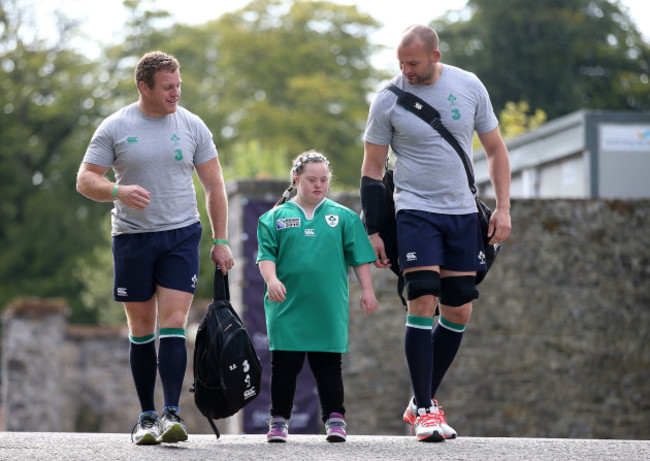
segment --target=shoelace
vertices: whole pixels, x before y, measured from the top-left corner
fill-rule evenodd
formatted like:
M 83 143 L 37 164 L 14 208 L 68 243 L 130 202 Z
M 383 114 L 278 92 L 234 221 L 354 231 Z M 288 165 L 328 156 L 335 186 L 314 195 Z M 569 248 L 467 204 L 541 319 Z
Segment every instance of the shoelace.
M 435 399 L 432 399 L 433 407 L 437 413 L 441 422 L 446 422 L 446 419 L 444 415 L 444 412 L 441 405 L 440 407 Z
M 134 426 L 132 430 L 131 436 L 131 440 L 133 443 L 134 435 L 140 427 L 143 429 L 151 429 L 157 424 L 157 420 L 156 419 L 148 418 L 143 418 L 138 421 Z
M 330 430 L 335 429 L 345 430 L 346 426 L 346 423 L 343 421 L 339 420 L 335 420 L 328 423 Z
M 163 415 L 166 419 L 176 422 L 180 422 L 179 423 L 183 421 L 183 419 L 174 412 L 170 411 L 166 411 Z
M 286 423 L 281 421 L 275 421 L 270 424 L 270 430 L 273 431 L 279 431 L 284 433 L 286 430 Z
M 434 426 L 440 424 L 440 419 L 438 414 L 432 413 L 427 413 L 418 417 L 415 422 L 415 426 L 428 427 Z

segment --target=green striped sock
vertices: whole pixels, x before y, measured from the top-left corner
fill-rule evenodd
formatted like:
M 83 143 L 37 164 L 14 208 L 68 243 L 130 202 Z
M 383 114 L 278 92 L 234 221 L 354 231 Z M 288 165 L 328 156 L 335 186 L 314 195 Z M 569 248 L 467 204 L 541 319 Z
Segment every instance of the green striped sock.
M 156 333 L 155 332 L 151 334 L 146 336 L 140 337 L 136 337 L 130 334 L 129 335 L 130 342 L 131 342 L 135 344 L 145 344 L 154 341 L 156 337 Z
M 433 318 L 423 317 L 408 314 L 406 321 L 406 326 L 419 329 L 432 329 L 433 325 Z
M 443 327 L 455 332 L 460 333 L 464 332 L 466 325 L 464 325 L 456 324 L 445 319 L 441 316 L 439 318 L 439 324 Z
M 182 328 L 160 328 L 160 336 L 161 338 L 168 337 L 176 337 L 185 338 L 186 336 L 186 330 Z

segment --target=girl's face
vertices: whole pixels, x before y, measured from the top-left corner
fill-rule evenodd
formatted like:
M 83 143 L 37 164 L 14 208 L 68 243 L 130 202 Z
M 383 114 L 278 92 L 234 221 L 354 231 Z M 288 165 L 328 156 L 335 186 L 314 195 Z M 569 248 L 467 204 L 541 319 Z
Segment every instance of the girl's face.
M 297 198 L 301 201 L 313 205 L 320 203 L 325 197 L 328 191 L 329 183 L 329 171 L 326 162 L 308 162 L 303 165 L 302 171 L 299 175 L 295 175 L 295 179 L 297 184 Z

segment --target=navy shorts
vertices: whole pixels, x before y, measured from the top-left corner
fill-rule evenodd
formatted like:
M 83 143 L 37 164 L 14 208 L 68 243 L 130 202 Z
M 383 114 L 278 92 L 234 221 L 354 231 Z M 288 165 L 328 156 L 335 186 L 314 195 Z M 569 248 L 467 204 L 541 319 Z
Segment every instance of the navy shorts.
M 114 269 L 114 283 L 113 292 L 114 300 L 121 302 L 143 302 L 152 298 L 158 285 L 166 288 L 195 294 L 199 272 L 199 245 L 202 229 L 200 221 L 187 227 L 165 231 L 145 233 L 121 234 L 113 237 L 112 242 Z
M 486 270 L 483 242 L 477 213 L 462 215 L 448 215 L 412 210 L 401 210 L 396 214 L 399 264 L 402 270 L 406 268 L 428 266 L 439 266 L 444 269 L 462 272 L 469 272 Z

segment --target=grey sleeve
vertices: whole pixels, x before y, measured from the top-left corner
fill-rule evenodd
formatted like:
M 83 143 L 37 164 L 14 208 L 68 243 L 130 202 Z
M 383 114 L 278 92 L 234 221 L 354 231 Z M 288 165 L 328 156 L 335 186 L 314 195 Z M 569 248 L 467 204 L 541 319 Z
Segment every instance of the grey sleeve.
M 110 168 L 114 161 L 115 157 L 113 142 L 113 136 L 110 135 L 110 123 L 104 120 L 100 125 L 95 132 L 88 146 L 83 159 L 83 162 L 92 164 L 108 168 Z
M 371 103 L 364 136 L 364 141 L 379 145 L 390 145 L 392 139 L 393 129 L 389 116 L 391 105 L 395 102 L 390 100 L 392 93 L 386 90 L 384 90 L 377 93 L 375 100 Z

